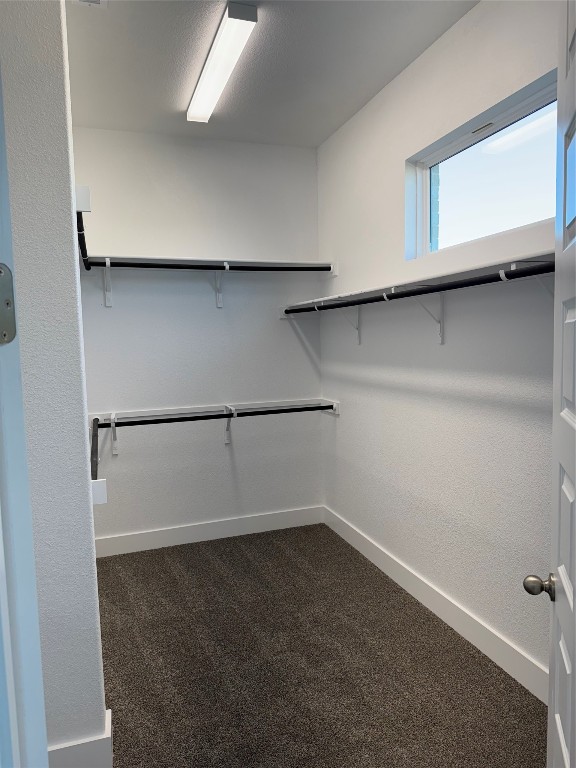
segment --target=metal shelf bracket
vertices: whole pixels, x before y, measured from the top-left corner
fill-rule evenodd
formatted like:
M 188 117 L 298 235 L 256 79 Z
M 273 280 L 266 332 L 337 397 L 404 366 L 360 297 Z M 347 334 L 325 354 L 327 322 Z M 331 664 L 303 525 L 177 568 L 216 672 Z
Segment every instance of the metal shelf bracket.
M 223 304 L 222 281 L 224 273 L 229 271 L 230 267 L 228 262 L 224 262 L 225 271 L 215 272 L 214 277 L 214 286 L 216 301 L 216 308 L 223 308 Z
M 438 316 L 431 311 L 419 298 L 415 297 L 417 302 L 434 321 L 438 326 L 438 334 L 439 338 L 438 343 L 443 345 L 445 340 L 444 330 L 445 322 L 445 298 L 443 294 L 439 294 L 439 299 L 440 303 Z
M 112 292 L 111 269 L 111 265 L 110 258 L 106 258 L 105 262 L 104 277 L 104 298 L 106 307 L 112 307 Z
M 356 307 L 356 317 L 355 321 L 353 320 L 347 315 L 346 310 L 342 310 L 344 318 L 349 322 L 356 331 L 357 337 L 357 342 L 359 346 L 361 343 L 361 307 L 360 305 Z
M 111 413 L 110 417 L 111 433 L 111 443 L 112 455 L 119 455 L 116 424 L 116 413 Z
M 231 424 L 232 418 L 234 418 L 236 414 L 236 410 L 233 406 L 225 405 L 225 410 L 229 415 L 226 421 L 225 436 L 225 445 L 231 445 Z

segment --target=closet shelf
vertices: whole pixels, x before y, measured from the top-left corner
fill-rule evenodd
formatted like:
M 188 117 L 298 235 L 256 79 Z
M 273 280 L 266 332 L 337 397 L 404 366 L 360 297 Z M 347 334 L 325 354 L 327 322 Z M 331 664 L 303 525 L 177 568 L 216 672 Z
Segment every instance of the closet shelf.
M 554 272 L 555 267 L 553 254 L 536 259 L 520 261 L 497 268 L 491 267 L 491 271 L 477 270 L 457 275 L 457 279 L 448 280 L 440 278 L 420 283 L 411 283 L 389 288 L 372 289 L 353 293 L 336 295 L 310 300 L 288 306 L 284 310 L 285 316 L 353 307 L 358 307 L 371 304 L 450 291 L 470 287 L 517 280 L 522 278 L 537 277 Z
M 303 262 L 255 261 L 232 261 L 189 259 L 175 259 L 136 257 L 132 258 L 118 257 L 109 257 L 109 268 L 138 269 L 188 270 L 216 272 L 220 271 L 225 272 L 317 272 L 330 273 L 334 270 L 331 263 Z M 97 267 L 102 268 L 107 268 L 107 257 L 99 256 L 90 256 L 84 263 L 87 268 Z
M 336 401 L 320 398 L 313 400 L 275 401 L 190 407 L 160 411 L 142 411 L 120 412 L 105 414 L 94 414 L 90 416 L 91 424 L 91 480 L 98 480 L 99 446 L 99 430 L 104 429 L 111 429 L 112 454 L 118 455 L 117 429 L 123 427 L 132 427 L 161 424 L 211 420 L 227 420 L 225 435 L 225 444 L 231 443 L 231 419 L 264 415 L 275 415 L 291 413 L 316 412 L 327 412 L 339 416 L 339 403 Z

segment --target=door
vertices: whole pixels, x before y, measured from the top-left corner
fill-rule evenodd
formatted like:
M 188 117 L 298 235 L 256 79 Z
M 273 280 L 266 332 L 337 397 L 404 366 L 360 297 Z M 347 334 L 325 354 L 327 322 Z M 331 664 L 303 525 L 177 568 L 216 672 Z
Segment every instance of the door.
M 34 558 L 26 459 L 26 450 L 20 374 L 20 354 L 13 312 L 15 303 L 12 291 L 12 257 L 10 216 L 2 108 L 1 75 L 0 71 L 0 768 L 45 768 L 48 764 Z
M 576 616 L 574 604 L 576 581 L 576 350 L 576 143 L 575 139 L 576 103 L 576 0 L 567 0 L 562 25 L 558 82 L 557 206 L 556 219 L 556 250 L 554 356 L 552 558 L 551 568 L 555 597 L 552 613 L 548 739 L 548 768 L 574 768 L 576 764 Z

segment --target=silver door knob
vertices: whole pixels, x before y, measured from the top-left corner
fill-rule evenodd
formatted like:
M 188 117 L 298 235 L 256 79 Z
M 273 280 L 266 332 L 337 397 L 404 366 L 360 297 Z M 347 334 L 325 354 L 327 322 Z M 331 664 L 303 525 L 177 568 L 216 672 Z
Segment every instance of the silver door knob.
M 525 578 L 523 582 L 524 589 L 531 595 L 537 595 L 543 592 L 548 593 L 551 601 L 555 601 L 555 578 L 554 574 L 550 573 L 548 579 L 543 580 L 539 577 L 534 575 L 530 575 Z

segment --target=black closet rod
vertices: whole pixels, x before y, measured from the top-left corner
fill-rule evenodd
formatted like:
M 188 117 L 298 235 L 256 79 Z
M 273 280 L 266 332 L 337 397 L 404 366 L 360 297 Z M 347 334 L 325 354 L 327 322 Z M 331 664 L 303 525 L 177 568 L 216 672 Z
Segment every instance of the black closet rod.
M 79 249 L 83 265 L 88 272 L 91 268 L 90 259 L 88 255 L 85 234 L 83 219 L 83 213 L 78 210 L 76 214 L 77 218 L 77 228 Z
M 284 314 L 289 315 L 358 306 L 389 301 L 434 293 L 439 293 L 464 288 L 514 280 L 527 277 L 533 277 L 553 272 L 556 264 L 552 261 L 544 263 L 535 264 L 526 269 L 516 269 L 500 270 L 495 273 L 430 285 L 420 285 L 406 289 L 380 293 L 376 295 L 340 300 L 329 300 L 324 304 L 320 303 L 303 306 L 286 307 Z
M 99 422 L 99 418 L 94 418 L 92 421 L 91 446 L 91 480 L 98 480 L 99 445 L 98 436 Z
M 268 415 L 314 411 L 334 411 L 334 404 L 317 404 L 313 405 L 294 406 L 260 409 L 243 410 L 230 412 L 216 413 L 195 413 L 179 415 L 170 415 L 126 421 L 119 420 L 115 422 L 116 428 L 134 426 L 141 426 L 153 424 L 173 423 L 195 421 L 237 418 L 262 415 Z M 93 418 L 92 423 L 91 448 L 91 476 L 93 480 L 98 479 L 98 430 L 111 428 L 111 422 L 102 422 L 97 418 Z
M 223 263 L 214 264 L 177 262 L 171 262 L 163 259 L 141 261 L 117 259 L 110 259 L 110 268 L 126 268 L 149 269 L 210 271 L 249 272 L 331 272 L 331 265 L 323 264 L 290 265 L 250 264 L 244 265 L 227 261 L 228 267 Z M 90 257 L 86 268 L 97 267 L 106 267 L 106 259 Z

